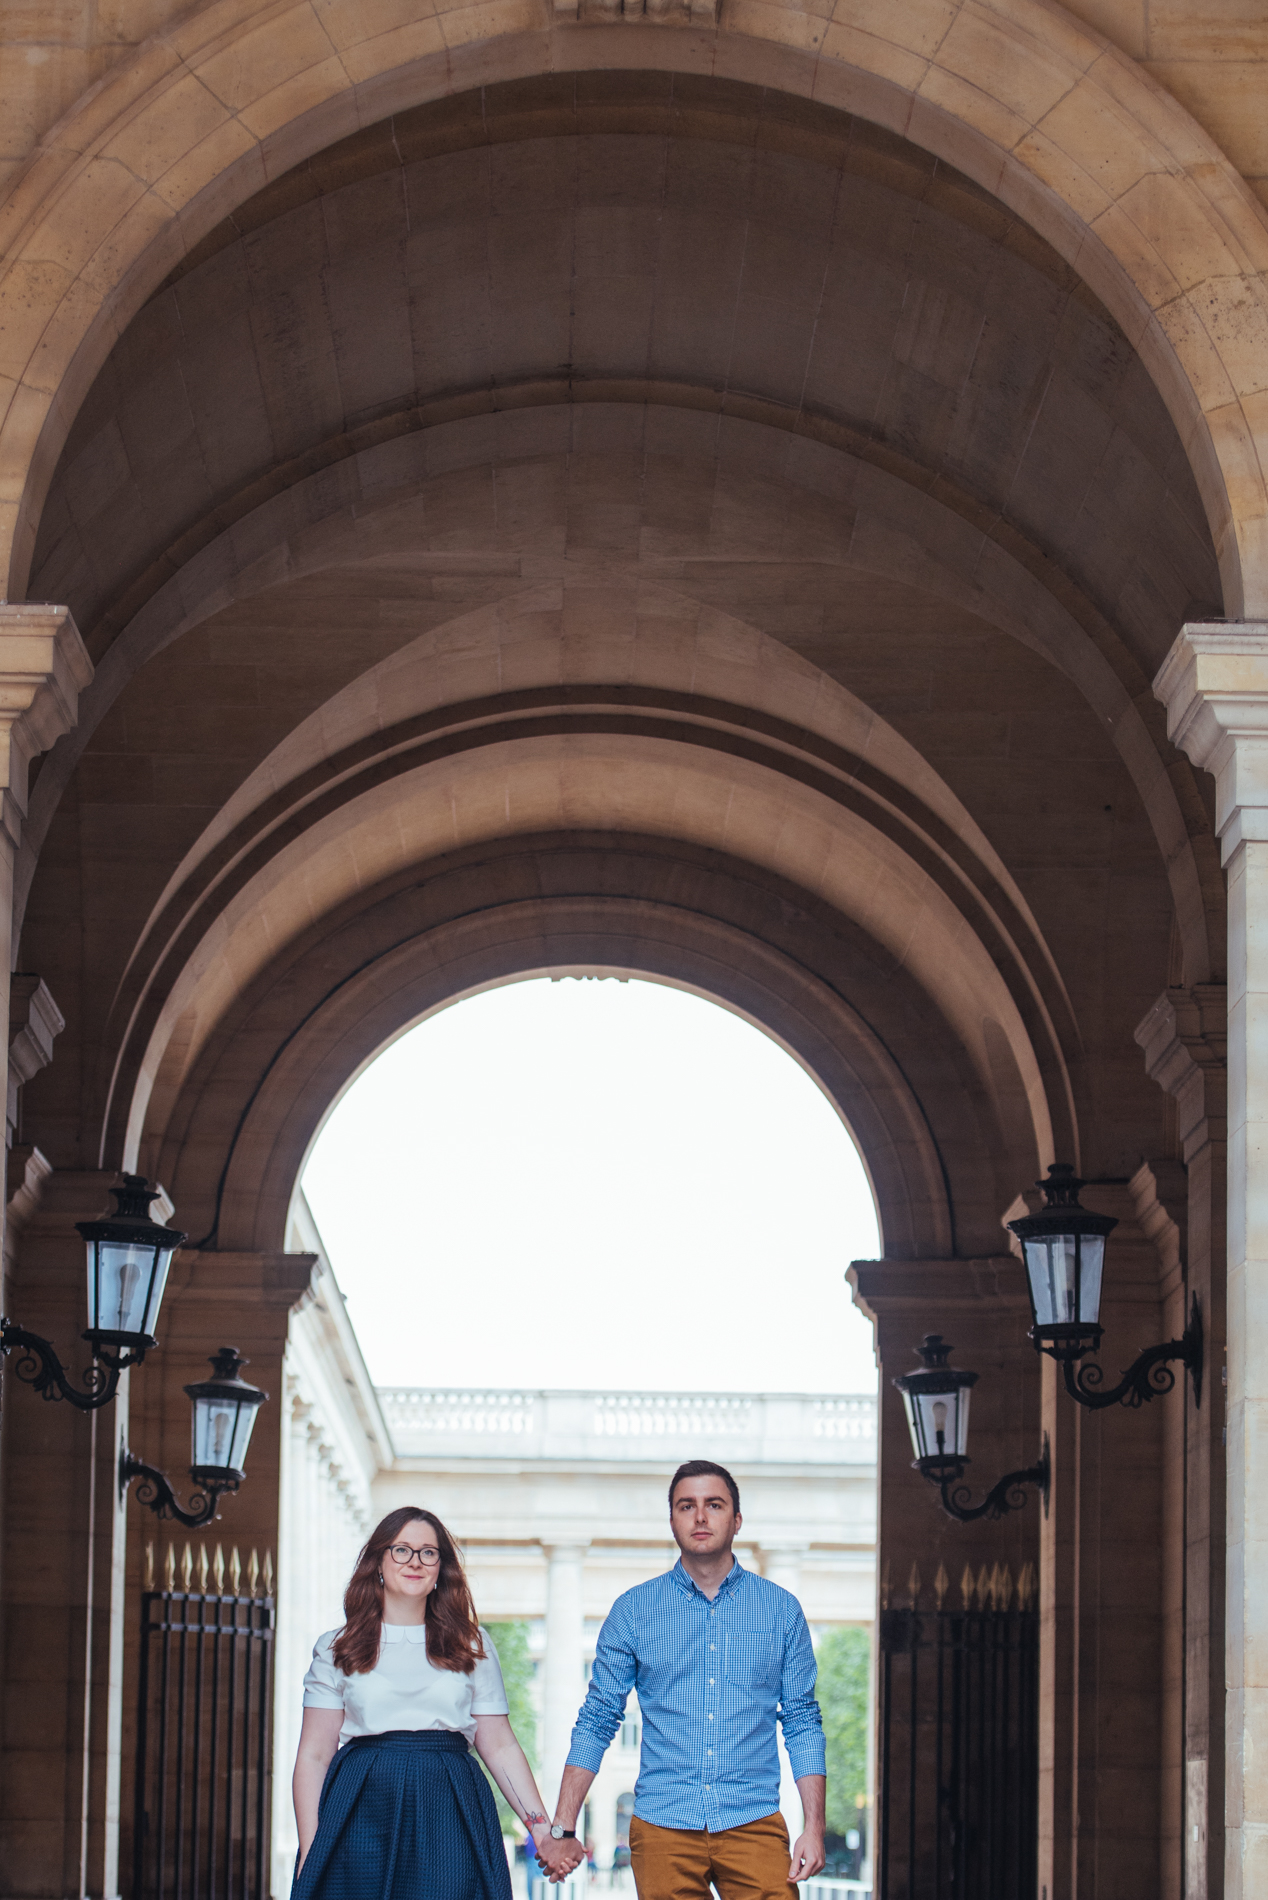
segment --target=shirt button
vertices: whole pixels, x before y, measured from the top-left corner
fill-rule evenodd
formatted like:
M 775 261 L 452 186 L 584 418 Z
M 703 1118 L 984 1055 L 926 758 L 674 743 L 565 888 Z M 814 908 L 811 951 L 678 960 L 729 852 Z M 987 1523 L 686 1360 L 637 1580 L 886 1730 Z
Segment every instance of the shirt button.
M 708 1718 L 711 1722 L 714 1718 L 713 1714 L 711 1711 L 708 1716 Z
M 709 1682 L 710 1686 L 714 1686 L 714 1679 L 709 1677 Z

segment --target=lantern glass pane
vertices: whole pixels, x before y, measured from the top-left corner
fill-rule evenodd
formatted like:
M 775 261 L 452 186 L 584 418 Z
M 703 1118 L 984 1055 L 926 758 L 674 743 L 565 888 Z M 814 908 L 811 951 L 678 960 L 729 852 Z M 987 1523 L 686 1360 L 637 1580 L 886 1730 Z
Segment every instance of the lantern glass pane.
M 1064 1234 L 1027 1239 L 1023 1244 L 1037 1327 L 1067 1324 L 1097 1325 L 1098 1321 L 1105 1245 L 1104 1236 Z
M 127 1241 L 99 1240 L 87 1244 L 89 1330 L 136 1336 L 153 1336 L 171 1260 L 171 1250 L 156 1251 L 152 1244 Z
M 240 1407 L 235 1428 L 231 1462 L 234 1468 L 241 1470 L 245 1469 L 247 1449 L 259 1411 L 258 1405 L 243 1403 Z
M 1040 1328 L 1075 1320 L 1076 1259 L 1074 1236 L 1065 1233 L 1026 1239 L 1023 1244 L 1036 1324 Z
M 941 1392 L 904 1392 L 903 1396 L 914 1451 L 917 1458 L 941 1456 L 966 1456 L 970 1390 L 967 1386 Z
M 194 1400 L 193 1423 L 193 1463 L 195 1467 L 237 1468 L 233 1455 L 236 1432 L 241 1406 L 237 1398 L 201 1397 Z
M 1092 1325 L 1099 1323 L 1099 1307 L 1101 1295 L 1105 1248 L 1105 1236 L 1086 1234 L 1080 1237 L 1080 1322 Z
M 925 1448 L 922 1442 L 923 1418 L 918 1412 L 911 1392 L 903 1390 L 902 1397 L 914 1454 L 917 1460 L 926 1455 Z

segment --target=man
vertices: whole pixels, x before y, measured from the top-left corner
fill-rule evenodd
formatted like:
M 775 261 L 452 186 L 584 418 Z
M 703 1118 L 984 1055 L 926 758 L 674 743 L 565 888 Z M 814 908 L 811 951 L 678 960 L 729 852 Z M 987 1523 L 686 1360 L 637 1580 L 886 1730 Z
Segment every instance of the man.
M 816 1665 L 805 1618 L 795 1598 L 779 1586 L 741 1568 L 731 1550 L 742 1523 L 738 1486 L 721 1466 L 697 1459 L 679 1467 L 669 1488 L 670 1524 L 682 1557 L 671 1571 L 619 1597 L 601 1631 L 589 1690 L 573 1732 L 556 1814 L 556 1826 L 571 1831 L 633 1688 L 637 1690 L 643 1728 L 641 1763 L 630 1835 L 631 1861 L 640 1900 L 708 1900 L 711 1882 L 722 1900 L 798 1900 L 792 1882 L 810 1878 L 824 1868 L 825 1748 L 815 1689 Z M 780 1812 L 776 1720 L 780 1720 L 805 1815 L 803 1831 L 789 1854 L 787 1827 Z

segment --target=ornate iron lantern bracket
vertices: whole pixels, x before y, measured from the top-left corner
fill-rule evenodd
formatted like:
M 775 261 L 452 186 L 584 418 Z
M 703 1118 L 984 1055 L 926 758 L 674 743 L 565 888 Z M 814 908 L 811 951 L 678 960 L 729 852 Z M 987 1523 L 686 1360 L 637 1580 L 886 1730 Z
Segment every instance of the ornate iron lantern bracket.
M 135 1478 L 140 1480 L 135 1494 L 138 1502 L 148 1507 L 161 1519 L 175 1520 L 189 1529 L 202 1528 L 216 1517 L 221 1495 L 237 1491 L 240 1480 L 236 1475 L 222 1480 L 200 1479 L 188 1509 L 181 1507 L 164 1473 L 140 1461 L 126 1446 L 120 1453 L 119 1482 L 121 1495 Z
M 12 1370 L 17 1378 L 28 1384 L 47 1401 L 65 1400 L 78 1409 L 86 1411 L 98 1409 L 113 1401 L 122 1371 L 144 1359 L 144 1350 L 112 1353 L 98 1346 L 93 1362 L 85 1373 L 85 1384 L 82 1389 L 72 1383 L 51 1342 L 4 1318 L 0 1318 L 0 1354 L 17 1353 Z
M 50 1341 L 7 1319 L 0 1319 L 0 1357 L 16 1351 L 15 1374 L 48 1401 L 64 1400 L 83 1412 L 100 1409 L 114 1400 L 122 1371 L 141 1362 L 157 1343 L 154 1331 L 172 1257 L 188 1236 L 151 1220 L 148 1212 L 159 1191 L 140 1176 L 125 1173 L 111 1192 L 117 1206 L 112 1216 L 75 1224 L 87 1247 L 87 1291 L 88 1327 L 83 1336 L 91 1348 L 93 1364 L 86 1371 L 83 1387 L 73 1384 Z
M 1009 1474 L 999 1480 L 988 1492 L 980 1504 L 971 1506 L 969 1488 L 960 1483 L 968 1460 L 921 1461 L 922 1474 L 939 1489 L 942 1507 L 948 1515 L 960 1522 L 971 1522 L 986 1518 L 996 1520 L 1015 1510 L 1023 1508 L 1027 1501 L 1026 1487 L 1033 1484 L 1040 1490 L 1045 1516 L 1048 1512 L 1050 1485 L 1050 1458 L 1048 1437 L 1045 1433 L 1040 1460 L 1036 1464 Z M 922 1469 L 925 1462 L 931 1466 L 940 1462 L 947 1468 L 940 1471 Z
M 1104 1375 L 1098 1363 L 1077 1364 L 1099 1348 L 1103 1333 L 1100 1316 L 1106 1242 L 1117 1221 L 1082 1207 L 1078 1192 L 1084 1185 L 1068 1163 L 1055 1163 L 1048 1169 L 1048 1179 L 1039 1183 L 1046 1204 L 1035 1213 L 1006 1223 L 1020 1242 L 1034 1324 L 1030 1335 L 1035 1347 L 1061 1365 L 1066 1392 L 1078 1403 L 1095 1411 L 1119 1404 L 1135 1408 L 1173 1390 L 1177 1379 L 1170 1362 L 1181 1362 L 1192 1376 L 1195 1406 L 1201 1403 L 1204 1343 L 1200 1309 L 1195 1295 L 1183 1337 L 1145 1348 L 1112 1389 L 1102 1390 Z
M 970 1395 L 978 1376 L 975 1372 L 953 1368 L 947 1363 L 952 1349 L 940 1334 L 927 1334 L 917 1351 L 923 1363 L 919 1369 L 896 1377 L 891 1381 L 902 1394 L 914 1451 L 914 1468 L 939 1491 L 944 1512 L 959 1522 L 970 1522 L 985 1518 L 997 1519 L 1026 1505 L 1026 1485 L 1039 1486 L 1047 1516 L 1050 1482 L 1049 1445 L 1045 1435 L 1040 1460 L 1034 1465 L 1008 1474 L 993 1485 L 979 1505 L 970 1504 L 971 1492 L 962 1482 L 969 1463 L 967 1444 Z
M 119 1482 L 121 1496 L 133 1479 L 140 1479 L 136 1499 L 161 1518 L 174 1519 L 189 1528 L 199 1528 L 216 1518 L 220 1496 L 237 1490 L 245 1476 L 245 1457 L 254 1422 L 268 1394 L 242 1380 L 239 1369 L 246 1362 L 234 1347 L 222 1347 L 212 1358 L 213 1377 L 184 1387 L 191 1401 L 193 1462 L 189 1470 L 196 1489 L 189 1508 L 181 1507 L 165 1475 L 124 1448 L 120 1455 Z
M 1106 1391 L 1101 1390 L 1104 1375 L 1099 1363 L 1076 1363 L 1073 1356 L 1061 1359 L 1065 1387 L 1072 1398 L 1089 1409 L 1104 1409 L 1120 1403 L 1133 1409 L 1173 1390 L 1177 1379 L 1170 1362 L 1181 1361 L 1193 1380 L 1195 1406 L 1201 1406 L 1204 1342 L 1200 1307 L 1195 1294 L 1191 1303 L 1189 1322 L 1181 1338 L 1146 1348 L 1124 1373 L 1120 1383 Z

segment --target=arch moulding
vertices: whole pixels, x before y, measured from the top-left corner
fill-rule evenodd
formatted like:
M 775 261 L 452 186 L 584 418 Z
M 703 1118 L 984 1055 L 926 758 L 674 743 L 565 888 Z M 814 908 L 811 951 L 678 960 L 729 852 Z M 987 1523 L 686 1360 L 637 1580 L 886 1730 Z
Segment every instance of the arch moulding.
M 611 601 L 586 634 L 546 636 L 541 587 L 450 622 L 359 677 L 306 721 L 260 766 L 173 876 L 138 940 L 108 1025 L 111 1075 L 101 1100 L 102 1154 L 160 1174 L 207 1245 L 258 1245 L 259 1221 L 280 1234 L 301 1160 L 325 1110 L 356 1071 L 407 1024 L 469 990 L 544 968 L 581 965 L 637 969 L 712 995 L 771 1031 L 816 1075 L 858 1137 L 871 1166 L 890 1252 L 988 1251 L 1015 1184 L 1059 1148 L 1078 1153 L 1079 1036 L 1043 937 L 1010 876 L 947 785 L 885 722 L 825 675 L 752 627 L 655 589 Z M 673 609 L 678 632 L 666 649 L 663 615 Z
M 590 68 L 654 68 L 771 86 L 878 122 L 962 170 L 1032 224 L 1087 281 L 1138 349 L 1175 419 L 1205 501 L 1230 617 L 1268 613 L 1268 488 L 1265 481 L 1262 364 L 1268 354 L 1268 224 L 1245 182 L 1198 124 L 1130 59 L 1050 0 L 876 0 L 865 29 L 798 5 L 724 0 L 718 24 L 661 25 L 641 16 L 585 25 L 539 0 L 368 11 L 354 1 L 217 0 L 153 38 L 58 123 L 38 146 L 0 209 L 0 404 L 0 525 L 9 598 L 22 598 L 43 500 L 75 410 L 118 335 L 164 276 L 239 202 L 330 143 L 408 107 L 495 81 Z
M 397 947 L 352 974 L 301 1024 L 241 1113 L 241 1124 L 218 1185 L 216 1247 L 282 1251 L 293 1195 L 306 1158 L 327 1114 L 350 1083 L 397 1035 L 450 1003 L 483 989 L 528 977 L 601 974 L 661 980 L 722 1004 L 770 1035 L 812 1075 L 848 1126 L 868 1169 L 887 1247 L 894 1257 L 945 1257 L 953 1251 L 955 1227 L 937 1142 L 901 1069 L 865 1020 L 816 976 L 747 932 L 670 904 L 595 895 L 532 898 L 458 917 Z M 205 1105 L 191 1117 L 185 1138 L 197 1148 Z M 181 1164 L 170 1145 L 166 1158 L 181 1175 Z

